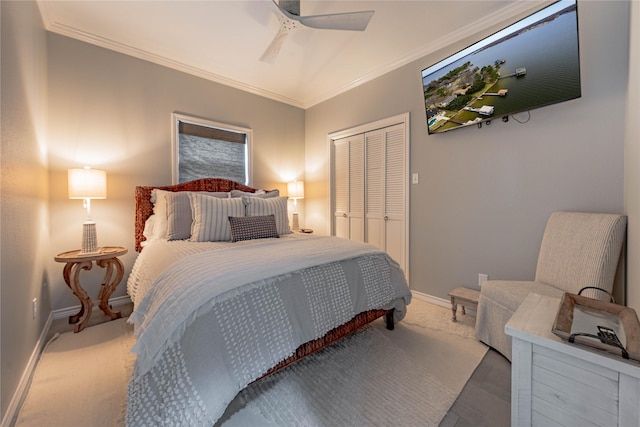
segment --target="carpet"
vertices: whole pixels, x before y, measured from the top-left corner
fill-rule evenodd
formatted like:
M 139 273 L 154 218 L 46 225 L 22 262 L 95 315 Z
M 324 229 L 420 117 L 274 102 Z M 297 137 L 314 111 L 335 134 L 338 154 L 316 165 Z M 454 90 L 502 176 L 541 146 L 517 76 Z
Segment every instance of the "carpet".
M 386 426 L 390 425 L 417 426 L 437 426 L 487 351 L 486 346 L 470 338 L 473 334 L 473 316 L 459 316 L 460 323 L 452 323 L 450 310 L 414 298 L 404 321 L 397 323 L 395 331 L 387 331 L 382 320 L 320 352 L 250 386 L 237 396 L 218 425 L 224 427 L 253 426 Z M 65 333 L 49 344 L 39 362 L 29 391 L 18 417 L 16 426 L 122 426 L 126 397 L 126 387 L 133 359 L 128 351 L 133 343 L 132 331 L 123 318 L 115 321 L 90 327 L 78 334 Z
M 17 417 L 16 426 L 32 427 L 51 426 L 79 427 L 120 426 L 124 425 L 124 411 L 126 407 L 126 397 L 127 379 L 135 357 L 129 352 L 134 342 L 132 327 L 126 323 L 126 319 L 119 319 L 114 321 L 89 327 L 77 334 L 72 332 L 62 334 L 47 345 L 36 367 L 27 396 Z

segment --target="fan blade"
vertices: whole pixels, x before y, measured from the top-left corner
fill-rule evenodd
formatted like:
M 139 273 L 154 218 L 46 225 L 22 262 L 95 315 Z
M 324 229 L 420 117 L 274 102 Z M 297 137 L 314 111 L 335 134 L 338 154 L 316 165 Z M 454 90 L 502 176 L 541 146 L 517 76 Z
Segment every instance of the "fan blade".
M 299 16 L 300 14 L 300 0 L 279 0 L 277 4 L 278 6 L 281 10 L 285 10 L 291 14 L 294 15 Z
M 278 55 L 283 43 L 287 36 L 289 32 L 286 28 L 281 28 L 269 45 L 264 52 L 260 59 L 260 61 L 268 63 L 273 64 Z
M 315 15 L 299 17 L 295 17 L 300 23 L 308 27 L 319 29 L 346 30 L 355 31 L 364 31 L 367 27 L 370 20 L 376 12 L 372 10 L 370 11 L 364 11 L 333 14 L 319 15 Z

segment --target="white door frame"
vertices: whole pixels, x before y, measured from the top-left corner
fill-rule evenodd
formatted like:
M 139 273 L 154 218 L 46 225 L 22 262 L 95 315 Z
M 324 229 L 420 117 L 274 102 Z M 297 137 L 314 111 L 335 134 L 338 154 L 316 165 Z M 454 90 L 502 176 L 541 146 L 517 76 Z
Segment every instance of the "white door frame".
M 329 170 L 328 193 L 330 196 L 329 211 L 327 217 L 329 220 L 329 228 L 331 235 L 335 235 L 335 230 L 334 211 L 335 209 L 333 197 L 333 164 L 332 160 L 333 141 L 347 137 L 403 123 L 405 132 L 405 157 L 406 170 L 405 215 L 405 252 L 406 256 L 402 267 L 408 282 L 409 278 L 409 261 L 410 257 L 409 250 L 410 224 L 409 220 L 410 204 L 410 165 L 409 161 L 410 147 L 410 112 L 402 114 L 331 133 L 328 136 L 328 156 L 329 160 L 328 165 Z

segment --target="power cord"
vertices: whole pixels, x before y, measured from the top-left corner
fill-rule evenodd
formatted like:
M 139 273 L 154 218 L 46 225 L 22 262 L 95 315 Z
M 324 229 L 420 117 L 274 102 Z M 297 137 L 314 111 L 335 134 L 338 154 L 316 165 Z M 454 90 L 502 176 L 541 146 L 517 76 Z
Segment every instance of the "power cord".
M 522 124 L 526 123 L 530 120 L 531 116 L 530 111 L 526 111 L 527 115 L 527 116 L 526 120 L 520 120 L 515 116 L 517 115 L 512 115 L 513 120 L 514 120 L 519 123 Z M 515 113 L 518 114 L 520 113 Z
M 60 336 L 60 333 L 55 333 L 47 342 L 43 348 L 41 353 L 44 353 L 50 344 Z

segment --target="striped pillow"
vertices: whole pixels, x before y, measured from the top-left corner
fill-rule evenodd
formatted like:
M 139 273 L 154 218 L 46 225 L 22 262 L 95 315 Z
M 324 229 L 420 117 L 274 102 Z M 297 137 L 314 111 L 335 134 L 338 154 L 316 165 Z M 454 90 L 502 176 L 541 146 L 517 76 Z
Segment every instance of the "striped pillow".
M 228 218 L 230 225 L 232 242 L 247 240 L 269 238 L 277 238 L 279 237 L 276 226 L 275 217 L 272 213 L 272 215 L 247 217 L 230 217 Z
M 291 233 L 289 225 L 287 207 L 287 201 L 288 197 L 260 198 L 243 196 L 241 200 L 243 201 L 246 207 L 246 216 L 261 216 L 274 214 L 277 231 L 279 235 L 287 234 Z
M 193 221 L 190 240 L 199 242 L 208 241 L 231 241 L 231 234 L 228 217 L 232 216 L 236 217 L 240 216 L 244 216 L 244 205 L 241 199 L 223 199 L 209 196 L 198 193 L 189 193 L 189 197 L 192 209 Z
M 165 195 L 166 203 L 167 227 L 167 240 L 179 240 L 190 238 L 193 220 L 190 200 L 188 196 L 188 192 L 176 192 Z M 224 198 L 229 198 L 229 192 L 198 192 L 211 197 Z

